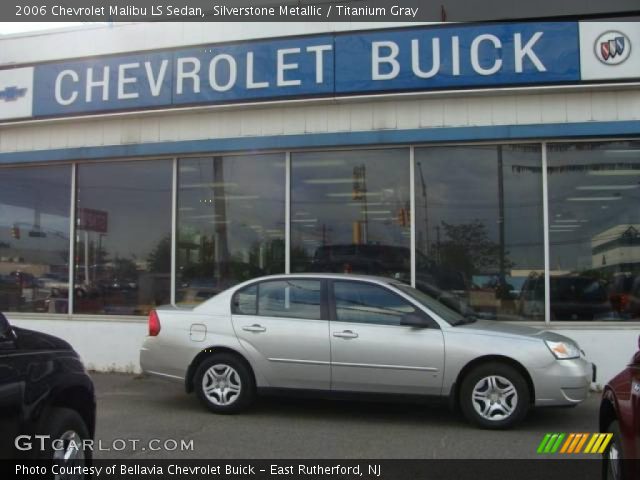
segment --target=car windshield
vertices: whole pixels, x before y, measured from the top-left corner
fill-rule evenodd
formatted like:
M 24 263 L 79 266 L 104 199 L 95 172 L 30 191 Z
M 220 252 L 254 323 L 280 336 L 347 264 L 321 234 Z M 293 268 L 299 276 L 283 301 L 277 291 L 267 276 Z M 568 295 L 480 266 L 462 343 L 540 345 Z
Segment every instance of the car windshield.
M 399 283 L 394 283 L 393 286 L 405 293 L 422 305 L 426 307 L 435 313 L 448 323 L 454 326 L 470 323 L 470 319 L 452 309 L 433 297 L 407 285 Z

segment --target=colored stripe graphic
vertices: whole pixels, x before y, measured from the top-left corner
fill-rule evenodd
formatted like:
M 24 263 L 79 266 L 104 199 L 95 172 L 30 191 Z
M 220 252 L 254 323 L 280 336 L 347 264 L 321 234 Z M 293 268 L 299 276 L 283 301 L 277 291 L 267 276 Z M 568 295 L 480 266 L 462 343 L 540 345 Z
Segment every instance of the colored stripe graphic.
M 539 454 L 544 452 L 544 449 L 552 434 L 548 433 L 547 433 L 541 442 L 538 447 L 537 452 Z
M 603 453 L 611 439 L 612 435 L 611 433 L 602 433 L 600 434 L 594 434 L 595 442 L 592 439 L 593 445 L 584 452 L 586 453 Z
M 562 440 L 565 438 L 565 434 L 564 433 L 560 433 L 562 434 L 559 434 L 557 439 L 555 443 L 552 448 L 550 453 L 556 453 L 561 444 Z
M 602 454 L 606 449 L 612 438 L 612 433 L 574 433 L 569 434 L 561 433 L 548 433 L 544 436 L 537 449 L 537 454 L 553 454 L 557 453 L 566 454 L 577 454 L 581 453 L 590 454 Z
M 591 451 L 591 449 L 597 441 L 600 435 L 596 433 L 594 433 L 591 437 L 585 448 L 585 453 L 590 453 Z
M 547 433 L 539 445 L 536 453 L 556 453 L 566 435 L 565 433 Z
M 598 452 L 597 453 L 601 454 L 603 453 L 610 442 L 612 438 L 613 434 L 614 433 L 610 433 L 606 434 L 606 437 L 602 443 Z
M 581 436 L 581 438 L 578 444 L 574 453 L 580 453 L 580 452 L 582 448 L 589 436 L 589 434 L 587 433 L 582 433 Z
M 570 444 L 573 442 L 576 435 L 575 433 L 571 433 L 567 438 L 567 439 L 561 449 L 560 453 L 566 453 Z

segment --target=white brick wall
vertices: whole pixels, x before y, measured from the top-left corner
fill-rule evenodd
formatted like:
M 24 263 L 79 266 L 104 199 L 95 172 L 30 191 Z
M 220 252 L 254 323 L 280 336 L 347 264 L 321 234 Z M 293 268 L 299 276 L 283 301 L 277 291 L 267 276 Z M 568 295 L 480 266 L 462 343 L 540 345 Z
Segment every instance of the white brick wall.
M 448 96 L 418 95 L 414 96 L 376 97 L 365 99 L 338 99 L 265 105 L 244 105 L 175 112 L 149 112 L 132 115 L 119 115 L 7 125 L 0 127 L 0 153 L 108 145 L 131 144 L 207 139 L 378 130 L 478 126 L 544 124 L 558 124 L 573 122 L 640 120 L 640 87 L 632 90 L 599 90 L 559 93 L 523 92 L 519 93 L 467 94 Z
M 44 319 L 36 317 L 30 318 L 24 314 L 14 317 L 9 313 L 10 321 L 17 326 L 45 332 L 65 339 L 76 348 L 88 368 L 103 371 L 139 372 L 139 349 L 147 332 L 146 319 L 130 320 L 112 318 L 108 320 L 84 318 L 73 320 L 61 319 Z M 597 384 L 601 385 L 605 383 L 624 367 L 636 349 L 640 329 L 636 328 L 619 329 L 603 328 L 590 328 L 585 326 L 577 328 L 559 328 L 554 330 L 576 340 L 592 362 L 598 366 L 598 377 Z M 604 344 L 611 348 L 602 348 Z

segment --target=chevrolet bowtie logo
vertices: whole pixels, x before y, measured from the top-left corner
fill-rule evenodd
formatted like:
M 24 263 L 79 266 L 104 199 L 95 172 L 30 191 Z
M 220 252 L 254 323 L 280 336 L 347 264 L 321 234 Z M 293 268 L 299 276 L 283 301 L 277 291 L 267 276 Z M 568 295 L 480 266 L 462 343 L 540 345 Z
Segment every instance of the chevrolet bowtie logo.
M 0 91 L 0 100 L 8 101 L 15 101 L 24 96 L 27 92 L 27 88 L 21 88 L 14 86 L 9 86 Z

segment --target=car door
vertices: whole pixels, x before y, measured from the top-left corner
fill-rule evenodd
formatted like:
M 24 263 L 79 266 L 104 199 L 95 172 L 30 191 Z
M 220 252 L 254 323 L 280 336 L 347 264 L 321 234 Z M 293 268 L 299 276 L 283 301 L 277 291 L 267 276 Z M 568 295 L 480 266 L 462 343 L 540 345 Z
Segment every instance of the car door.
M 637 351 L 635 354 L 629 367 L 631 374 L 631 421 L 632 423 L 631 430 L 635 436 L 633 443 L 635 446 L 635 454 L 634 458 L 640 458 L 640 351 Z M 639 347 L 640 345 L 640 338 L 639 340 Z
M 398 294 L 381 285 L 362 281 L 331 281 L 330 286 L 331 319 L 330 328 L 332 390 L 406 394 L 441 395 L 444 365 L 444 342 L 442 332 L 432 319 L 428 328 L 422 328 L 400 325 L 402 317 L 409 314 L 427 315 Z
M 330 389 L 330 371 L 329 326 L 326 303 L 321 300 L 326 295 L 322 280 L 305 278 L 270 280 L 251 285 L 236 293 L 234 297 L 232 319 L 235 332 L 247 354 L 269 383 L 269 387 L 307 389 Z

